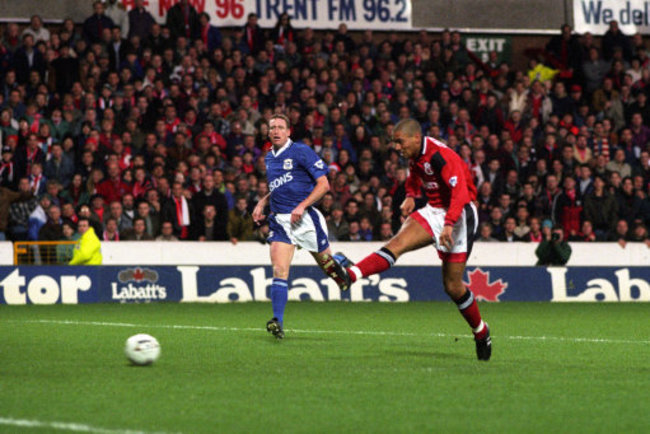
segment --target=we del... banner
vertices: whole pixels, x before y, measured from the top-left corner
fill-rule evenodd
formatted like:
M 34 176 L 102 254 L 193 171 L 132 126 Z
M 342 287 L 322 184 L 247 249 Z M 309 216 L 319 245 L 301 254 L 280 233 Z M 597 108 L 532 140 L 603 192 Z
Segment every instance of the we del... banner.
M 609 28 L 610 22 L 617 21 L 622 32 L 629 35 L 639 32 L 643 34 L 650 34 L 650 1 L 646 0 L 574 0 L 573 6 L 574 26 L 575 32 L 582 33 L 589 32 L 596 35 L 603 35 Z

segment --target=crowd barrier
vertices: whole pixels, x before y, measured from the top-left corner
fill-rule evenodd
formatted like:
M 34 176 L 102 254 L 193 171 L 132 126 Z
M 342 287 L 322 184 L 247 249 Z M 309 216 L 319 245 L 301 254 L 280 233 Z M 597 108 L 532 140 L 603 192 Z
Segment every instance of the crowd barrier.
M 203 302 L 214 303 L 268 301 L 272 275 L 270 266 L 213 266 L 179 265 L 175 266 L 105 266 L 89 267 L 67 266 L 42 266 L 0 267 L 0 304 L 75 304 L 105 302 Z M 487 301 L 618 302 L 650 301 L 650 267 L 468 267 L 464 281 L 478 299 Z M 398 302 L 448 300 L 441 286 L 441 267 L 409 266 L 397 266 L 380 275 L 375 275 L 355 282 L 349 291 L 341 292 L 333 280 L 326 277 L 317 266 L 302 266 L 292 267 L 289 291 L 289 300 L 371 302 Z

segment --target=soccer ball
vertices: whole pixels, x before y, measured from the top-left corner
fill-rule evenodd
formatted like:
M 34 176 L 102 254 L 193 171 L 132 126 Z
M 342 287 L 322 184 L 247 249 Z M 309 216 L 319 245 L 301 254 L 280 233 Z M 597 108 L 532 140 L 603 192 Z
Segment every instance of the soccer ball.
M 127 358 L 135 365 L 147 365 L 151 364 L 157 360 L 160 354 L 160 345 L 154 337 L 147 334 L 136 334 L 127 339 L 125 347 L 125 353 Z

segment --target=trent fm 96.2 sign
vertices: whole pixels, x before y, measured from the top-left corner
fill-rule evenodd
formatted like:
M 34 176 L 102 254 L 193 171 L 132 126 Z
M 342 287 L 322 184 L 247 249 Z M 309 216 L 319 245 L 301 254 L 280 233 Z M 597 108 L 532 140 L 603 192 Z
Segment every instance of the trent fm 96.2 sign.
M 291 18 L 292 24 L 295 28 L 336 29 L 340 23 L 345 23 L 349 29 L 356 30 L 372 29 L 377 30 L 410 30 L 412 26 L 412 6 L 410 0 L 189 0 L 190 4 L 196 8 L 199 13 L 205 12 L 210 15 L 212 24 L 218 26 L 234 26 L 245 25 L 249 13 L 255 13 L 259 18 L 258 25 L 268 29 L 276 25 L 279 15 L 286 12 Z M 179 1 L 176 0 L 145 0 L 145 6 L 159 23 L 164 24 L 168 10 Z M 133 0 L 122 1 L 129 10 L 133 7 Z

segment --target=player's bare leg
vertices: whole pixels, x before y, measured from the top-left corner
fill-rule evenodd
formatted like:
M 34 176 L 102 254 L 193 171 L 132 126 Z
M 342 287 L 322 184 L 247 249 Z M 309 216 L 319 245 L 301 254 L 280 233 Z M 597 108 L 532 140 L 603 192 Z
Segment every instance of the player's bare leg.
M 444 261 L 442 266 L 443 282 L 444 288 L 446 292 L 458 306 L 460 312 L 472 329 L 475 338 L 477 355 L 479 360 L 489 360 L 491 356 L 491 339 L 488 325 L 482 319 L 477 302 L 472 292 L 466 287 L 462 280 L 465 268 L 465 262 L 454 262 Z
M 283 325 L 283 317 L 288 297 L 288 280 L 290 266 L 295 250 L 295 246 L 282 242 L 276 241 L 271 243 L 270 253 L 273 272 L 273 279 L 271 287 L 271 297 L 273 312 L 273 318 L 267 322 L 267 330 L 277 338 L 281 340 L 284 336 Z
M 320 252 L 310 252 L 315 259 L 320 268 L 337 283 L 340 289 L 344 291 L 348 290 L 351 284 L 351 280 L 349 275 L 343 267 L 334 259 L 330 248 L 329 247 L 325 250 Z
M 353 282 L 363 277 L 382 272 L 393 266 L 397 259 L 403 254 L 409 251 L 415 250 L 433 243 L 431 235 L 415 220 L 409 217 L 404 223 L 397 234 L 383 246 L 380 250 L 369 255 L 355 265 L 347 269 Z

